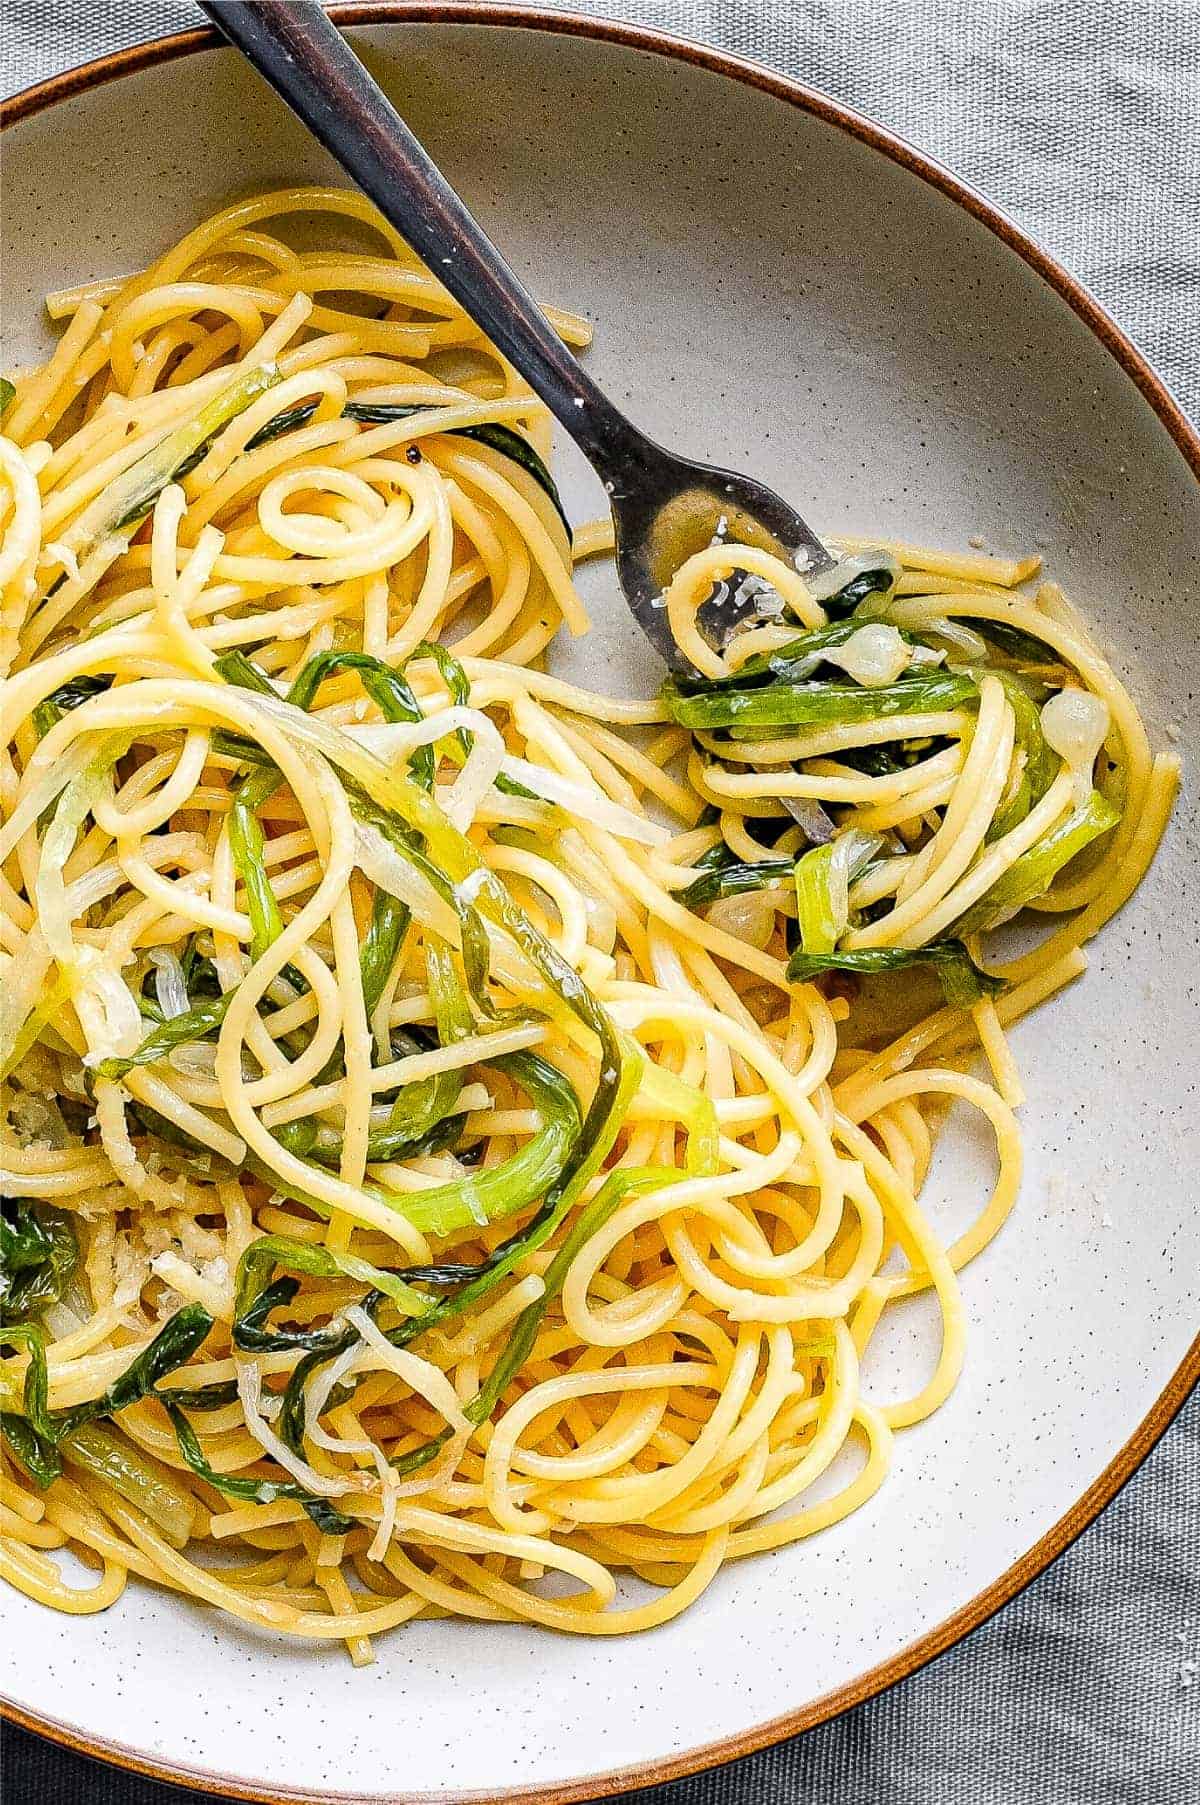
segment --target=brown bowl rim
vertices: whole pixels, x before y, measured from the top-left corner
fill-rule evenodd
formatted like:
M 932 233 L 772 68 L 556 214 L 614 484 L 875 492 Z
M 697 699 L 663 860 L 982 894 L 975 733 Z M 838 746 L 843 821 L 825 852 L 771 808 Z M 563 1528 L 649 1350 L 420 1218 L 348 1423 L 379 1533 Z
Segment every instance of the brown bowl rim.
M 303 1788 L 266 1791 L 231 1776 L 157 1761 L 124 1744 L 94 1738 L 0 1697 L 0 1716 L 67 1748 L 156 1780 L 195 1790 L 214 1790 L 253 1805 L 517 1805 L 576 1805 L 684 1777 L 753 1753 L 823 1723 L 883 1693 L 959 1643 L 1025 1589 L 1088 1528 L 1141 1466 L 1200 1380 L 1200 1334 L 1133 1435 L 1075 1503 L 1031 1548 L 964 1606 L 892 1657 L 811 1703 L 738 1734 L 651 1763 L 534 1787 L 432 1794 L 313 1792 Z M 356 0 L 327 6 L 341 26 L 410 23 L 505 27 L 587 38 L 691 64 L 776 97 L 838 128 L 911 171 L 964 209 L 1021 257 L 1094 333 L 1146 399 L 1200 482 L 1200 436 L 1152 366 L 1090 292 L 1016 223 L 959 177 L 876 122 L 790 77 L 745 58 L 649 27 L 499 0 Z M 65 71 L 0 102 L 0 128 L 6 129 L 86 90 L 221 44 L 216 31 L 203 27 L 132 46 Z

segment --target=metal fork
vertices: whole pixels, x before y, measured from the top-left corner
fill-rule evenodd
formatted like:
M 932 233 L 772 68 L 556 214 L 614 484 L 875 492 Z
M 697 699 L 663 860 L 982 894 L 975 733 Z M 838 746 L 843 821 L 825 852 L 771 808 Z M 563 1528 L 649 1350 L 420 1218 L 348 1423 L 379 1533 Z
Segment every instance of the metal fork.
M 756 479 L 681 457 L 659 446 L 623 415 L 584 370 L 316 0 L 198 0 L 205 13 L 259 71 L 528 382 L 584 453 L 606 487 L 614 519 L 618 576 L 628 605 L 653 645 L 674 672 L 692 673 L 669 631 L 661 596 L 679 564 L 720 535 L 776 553 L 809 576 L 833 569 L 835 561 L 815 533 L 788 503 Z M 730 585 L 719 602 L 707 601 L 699 614 L 702 631 L 720 651 L 753 607 L 753 587 Z M 829 823 L 819 809 L 787 806 L 814 838 L 827 838 Z

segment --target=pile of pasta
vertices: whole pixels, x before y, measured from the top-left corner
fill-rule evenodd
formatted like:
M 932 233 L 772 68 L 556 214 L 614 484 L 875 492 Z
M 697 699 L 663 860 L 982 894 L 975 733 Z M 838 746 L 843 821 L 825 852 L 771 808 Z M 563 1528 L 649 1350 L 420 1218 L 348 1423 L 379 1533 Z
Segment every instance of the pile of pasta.
M 692 1603 L 727 1561 L 810 1537 L 864 1504 L 886 1478 L 895 1432 L 930 1415 L 953 1388 L 965 1355 L 959 1272 L 997 1233 L 1019 1190 L 1021 1082 L 1003 1030 L 1084 970 L 1082 943 L 1126 900 L 1153 857 L 1177 780 L 1084 624 L 1036 562 L 841 540 L 837 585 L 810 583 L 782 560 L 720 541 L 684 565 L 665 602 L 695 675 L 645 700 L 588 693 L 546 669 L 554 636 L 587 631 L 574 566 L 612 548 L 607 521 L 570 529 L 550 474 L 547 412 L 368 204 L 342 190 L 300 189 L 243 200 L 200 225 L 143 272 L 51 295 L 58 349 L 5 387 L 0 429 L 0 1159 L 4 1193 L 0 1573 L 32 1598 L 76 1614 L 112 1605 L 132 1574 L 275 1633 L 342 1643 L 362 1663 L 378 1633 L 444 1614 L 608 1635 L 660 1624 Z M 956 1100 L 983 1112 L 995 1133 L 996 1167 L 955 1181 L 979 1200 L 970 1228 L 947 1243 L 919 1204 L 942 1114 Z M 940 1327 L 922 1382 L 874 1397 L 859 1375 L 881 1319 L 916 1293 L 935 1297 Z M 751 574 L 760 586 L 757 617 L 722 653 L 707 644 L 695 616 L 714 584 Z M 981 935 L 1030 905 L 1052 917 L 1038 944 L 989 965 Z M 307 218 L 319 249 L 294 249 L 284 221 Z M 584 321 L 550 312 L 569 344 L 587 343 Z

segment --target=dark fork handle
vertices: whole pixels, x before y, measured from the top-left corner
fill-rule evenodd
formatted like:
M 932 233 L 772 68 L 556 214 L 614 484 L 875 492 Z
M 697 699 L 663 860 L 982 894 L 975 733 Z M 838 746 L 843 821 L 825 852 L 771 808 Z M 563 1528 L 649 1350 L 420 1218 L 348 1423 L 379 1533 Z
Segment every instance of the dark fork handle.
M 606 480 L 643 464 L 650 443 L 612 404 L 561 341 L 536 304 L 316 0 L 198 0 L 203 10 L 269 82 L 530 384 Z

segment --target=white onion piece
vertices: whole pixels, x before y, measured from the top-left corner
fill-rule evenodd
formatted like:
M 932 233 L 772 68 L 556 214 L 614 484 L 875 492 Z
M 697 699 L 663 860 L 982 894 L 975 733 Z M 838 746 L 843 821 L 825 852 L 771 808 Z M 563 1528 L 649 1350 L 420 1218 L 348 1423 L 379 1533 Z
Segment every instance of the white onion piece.
M 358 1362 L 362 1350 L 360 1343 L 354 1343 L 325 1368 L 318 1369 L 305 1389 L 305 1403 L 304 1438 L 330 1452 L 375 1454 L 377 1445 L 367 1439 L 352 1441 L 331 1435 L 322 1426 L 319 1419 L 326 1407 L 334 1389 Z
M 48 1305 L 41 1314 L 41 1323 L 57 1341 L 75 1332 L 83 1326 L 84 1319 L 63 1300 Z
M 74 849 L 78 832 L 108 776 L 108 764 L 102 747 L 85 769 L 74 777 L 63 791 L 42 841 L 41 857 L 34 886 L 38 918 L 47 943 L 60 966 L 69 969 L 74 962 L 76 949 L 71 930 L 73 915 L 63 876 L 64 868 Z
M 385 763 L 401 758 L 406 759 L 414 749 L 433 743 L 460 729 L 473 732 L 493 726 L 490 719 L 481 711 L 456 704 L 414 721 L 368 721 L 346 724 L 340 730 L 346 737 L 366 748 Z
M 148 958 L 155 971 L 155 991 L 157 1000 L 165 1018 L 174 1019 L 187 1013 L 190 1005 L 181 965 L 177 955 L 167 947 L 154 947 L 149 950 Z
M 238 1361 L 237 1386 L 248 1432 L 263 1450 L 304 1487 L 315 1495 L 327 1498 L 339 1497 L 348 1492 L 377 1492 L 380 1486 L 374 1477 L 357 1471 L 340 1474 L 336 1477 L 322 1475 L 291 1451 L 270 1426 L 262 1409 L 262 1374 L 255 1361 Z
M 433 888 L 424 876 L 373 827 L 363 823 L 355 823 L 356 862 L 370 880 L 407 906 L 418 923 L 457 946 L 459 938 L 458 919 L 453 909 Z
M 941 615 L 926 618 L 922 624 L 922 631 L 946 642 L 973 662 L 987 661 L 989 655 L 989 648 L 986 640 L 979 634 L 961 622 Z
M 668 829 L 615 803 L 600 793 L 544 767 L 510 754 L 505 756 L 502 768 L 505 774 L 546 799 L 566 808 L 578 819 L 584 819 L 618 837 L 653 846 L 664 845 L 671 835 Z
M 0 829 L 0 863 L 4 862 L 27 830 L 36 823 L 47 807 L 69 783 L 75 780 L 96 755 L 105 738 L 100 732 L 82 734 L 47 772 L 31 784 L 10 816 Z M 37 762 L 36 753 L 28 768 L 31 773 Z
M 126 882 L 124 872 L 115 858 L 103 859 L 67 886 L 67 900 L 72 919 L 76 919 L 96 904 L 121 887 Z M 173 880 L 181 891 L 194 894 L 204 886 L 204 873 L 185 873 Z
M 360 1306 L 352 1306 L 344 1312 L 345 1320 L 359 1331 L 365 1344 L 377 1356 L 377 1363 L 393 1371 L 442 1415 L 453 1432 L 442 1454 L 424 1471 L 405 1481 L 393 1483 L 395 1499 L 434 1490 L 456 1467 L 473 1429 L 447 1375 L 429 1362 L 407 1350 L 394 1347 Z M 385 1535 L 382 1523 L 375 1542 Z
M 143 1022 L 134 997 L 119 972 L 100 958 L 90 946 L 76 949 L 74 962 L 76 981 L 74 1004 L 88 1044 L 82 1063 L 89 1068 L 110 1057 L 125 1057 L 135 1052 L 143 1037 Z
M 394 1346 L 382 1333 L 367 1313 L 358 1306 L 351 1304 L 344 1313 L 346 1322 L 357 1330 L 363 1341 L 377 1356 L 377 1363 L 391 1370 L 436 1409 L 454 1429 L 465 1429 L 469 1432 L 472 1426 L 464 1414 L 461 1403 L 450 1380 L 444 1372 L 427 1360 L 406 1349 Z
M 868 549 L 842 554 L 828 571 L 811 574 L 803 572 L 805 583 L 812 597 L 819 602 L 830 599 L 858 577 L 870 571 L 884 569 L 889 572 L 893 587 L 900 575 L 900 566 L 894 555 L 884 549 Z
M 773 931 L 775 912 L 773 893 L 766 889 L 716 899 L 707 912 L 707 922 L 733 937 L 760 950 L 766 947 Z
M 911 662 L 909 648 L 896 627 L 883 621 L 874 621 L 863 625 L 840 646 L 827 648 L 824 654 L 826 660 L 839 666 L 856 682 L 864 687 L 875 688 L 895 682 Z
M 7 1070 L 22 1031 L 40 996 L 54 982 L 50 977 L 52 958 L 39 931 L 35 926 L 24 945 L 20 959 L 0 952 L 0 1070 Z
M 336 1385 L 364 1362 L 364 1354 L 373 1363 L 372 1351 L 359 1342 L 348 1349 L 326 1368 L 317 1372 L 306 1388 L 304 1435 L 306 1439 L 332 1453 L 369 1455 L 374 1461 L 381 1481 L 382 1510 L 376 1532 L 368 1551 L 368 1559 L 377 1562 L 383 1559 L 394 1533 L 397 1504 L 400 1494 L 400 1483 L 381 1448 L 371 1440 L 351 1440 L 330 1435 L 322 1426 L 319 1420 Z M 444 1456 L 423 1476 L 422 1489 L 427 1489 L 434 1476 L 444 1468 Z
M 461 832 L 465 832 L 473 822 L 481 802 L 491 789 L 502 768 L 505 756 L 505 743 L 499 731 L 487 716 L 477 711 L 460 708 L 445 712 L 452 715 L 473 716 L 478 724 L 473 728 L 474 740 L 470 753 L 458 777 L 447 794 L 439 793 L 438 800 L 448 818 Z
M 1073 775 L 1073 801 L 1078 808 L 1086 803 L 1092 787 L 1095 760 L 1109 731 L 1110 714 L 1107 702 L 1085 689 L 1069 688 L 1058 692 L 1045 703 L 1041 711 L 1042 728 L 1047 743 L 1064 761 Z

